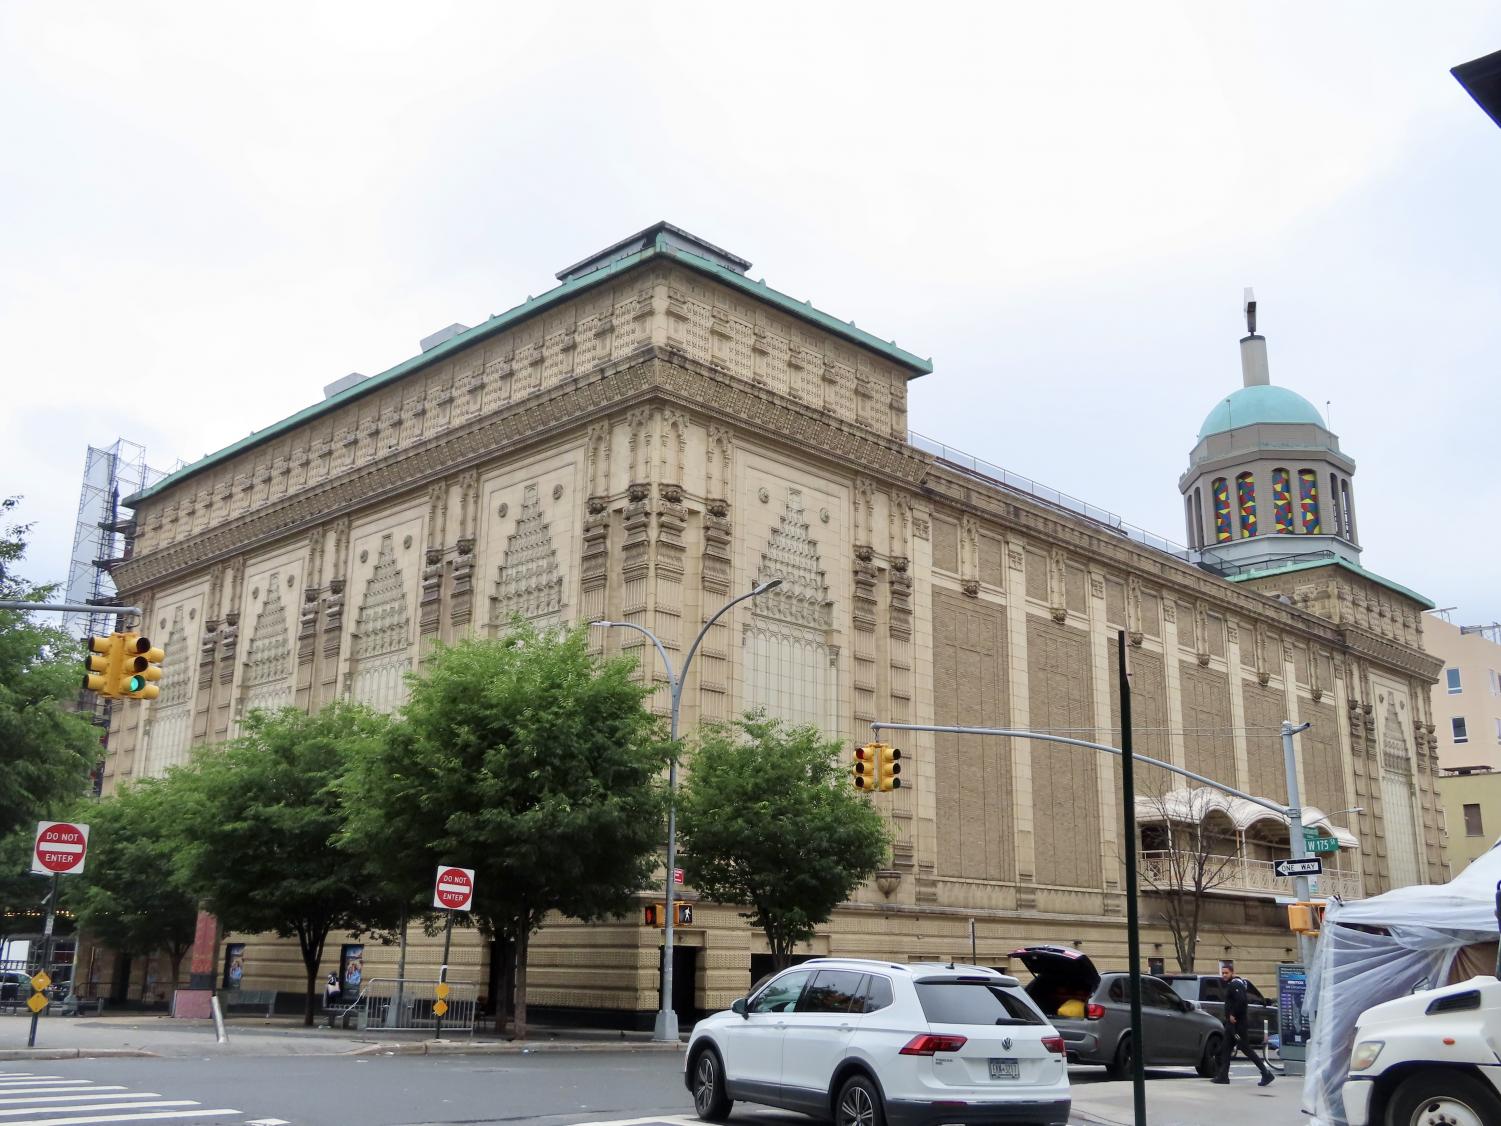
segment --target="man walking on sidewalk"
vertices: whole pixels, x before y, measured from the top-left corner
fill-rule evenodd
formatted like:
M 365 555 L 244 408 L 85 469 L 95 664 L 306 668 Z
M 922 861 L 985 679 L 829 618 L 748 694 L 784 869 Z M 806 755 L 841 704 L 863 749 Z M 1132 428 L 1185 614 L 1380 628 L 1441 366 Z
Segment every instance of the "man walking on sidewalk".
M 1233 962 L 1221 961 L 1220 974 L 1225 990 L 1223 1023 L 1225 1027 L 1223 1048 L 1218 1074 L 1211 1082 L 1228 1085 L 1230 1067 L 1237 1045 L 1246 1058 L 1256 1064 L 1261 1073 L 1260 1087 L 1272 1083 L 1276 1075 L 1255 1052 L 1250 1043 L 1247 1016 L 1248 995 L 1246 982 L 1234 975 Z

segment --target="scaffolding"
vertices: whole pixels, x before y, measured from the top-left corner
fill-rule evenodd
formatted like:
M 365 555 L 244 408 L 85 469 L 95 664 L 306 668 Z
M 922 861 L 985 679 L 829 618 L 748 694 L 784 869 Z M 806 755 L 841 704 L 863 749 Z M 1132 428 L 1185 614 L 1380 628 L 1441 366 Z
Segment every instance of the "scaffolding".
M 108 606 L 116 600 L 116 590 L 109 568 L 125 556 L 127 539 L 133 531 L 133 520 L 120 517 L 119 500 L 161 480 L 167 473 L 147 466 L 144 447 L 121 437 L 108 447 L 87 447 L 66 592 L 67 603 L 99 605 L 97 612 L 63 615 L 62 628 L 71 635 L 80 638 L 112 632 L 115 614 Z M 78 706 L 107 734 L 110 720 L 110 701 L 82 690 Z M 102 785 L 102 761 L 92 774 L 96 796 Z

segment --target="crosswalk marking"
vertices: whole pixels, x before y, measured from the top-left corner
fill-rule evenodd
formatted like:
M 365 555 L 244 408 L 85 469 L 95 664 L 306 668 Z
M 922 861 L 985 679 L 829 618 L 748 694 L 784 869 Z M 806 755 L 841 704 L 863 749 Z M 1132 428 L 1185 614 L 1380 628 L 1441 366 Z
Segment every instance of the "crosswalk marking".
M 211 1108 L 194 1099 L 166 1098 L 155 1091 L 132 1091 L 121 1085 L 95 1083 L 88 1079 L 70 1079 L 19 1072 L 0 1072 L 0 1126 L 100 1126 L 104 1124 L 165 1122 L 184 1119 L 237 1118 L 244 1112 L 230 1108 Z

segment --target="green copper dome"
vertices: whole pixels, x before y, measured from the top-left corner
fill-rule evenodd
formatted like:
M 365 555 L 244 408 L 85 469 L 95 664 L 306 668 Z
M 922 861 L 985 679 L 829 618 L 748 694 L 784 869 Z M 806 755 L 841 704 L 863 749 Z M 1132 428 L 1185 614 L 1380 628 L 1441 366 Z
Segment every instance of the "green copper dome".
M 1294 391 L 1275 385 L 1256 385 L 1238 389 L 1217 404 L 1206 417 L 1199 432 L 1199 439 L 1255 423 L 1312 424 L 1322 427 L 1326 424 L 1316 407 Z

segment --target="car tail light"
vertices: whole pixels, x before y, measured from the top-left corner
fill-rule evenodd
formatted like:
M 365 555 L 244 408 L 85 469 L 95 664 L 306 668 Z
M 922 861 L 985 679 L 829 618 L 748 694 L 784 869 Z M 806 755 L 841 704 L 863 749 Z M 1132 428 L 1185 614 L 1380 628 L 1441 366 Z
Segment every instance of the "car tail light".
M 1062 1054 L 1066 1052 L 1064 1038 L 1060 1036 L 1051 1036 L 1047 1037 L 1043 1037 L 1041 1041 L 1042 1045 L 1049 1053 Z
M 901 1049 L 899 1054 L 908 1055 L 922 1055 L 931 1056 L 939 1052 L 958 1052 L 967 1041 L 965 1037 L 927 1034 L 920 1034 L 915 1036 Z
M 1103 1019 L 1106 1012 L 1104 1006 L 1096 1003 L 1089 1003 L 1086 1008 L 1086 1018 L 1092 1020 Z

